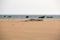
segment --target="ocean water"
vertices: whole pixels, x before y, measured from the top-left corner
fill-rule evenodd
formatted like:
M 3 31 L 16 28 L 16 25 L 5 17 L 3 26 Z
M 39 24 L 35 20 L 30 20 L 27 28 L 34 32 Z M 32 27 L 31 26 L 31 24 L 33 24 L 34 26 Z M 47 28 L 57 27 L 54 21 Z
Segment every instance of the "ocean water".
M 3 16 L 6 16 L 7 19 L 8 16 L 12 16 L 10 17 L 15 19 L 16 18 L 26 18 L 26 16 L 29 16 L 29 18 L 36 18 L 40 17 L 45 16 L 45 18 L 50 17 L 56 18 L 60 18 L 60 15 L 4 15 L 0 15 L 0 20 L 2 18 L 6 18 Z

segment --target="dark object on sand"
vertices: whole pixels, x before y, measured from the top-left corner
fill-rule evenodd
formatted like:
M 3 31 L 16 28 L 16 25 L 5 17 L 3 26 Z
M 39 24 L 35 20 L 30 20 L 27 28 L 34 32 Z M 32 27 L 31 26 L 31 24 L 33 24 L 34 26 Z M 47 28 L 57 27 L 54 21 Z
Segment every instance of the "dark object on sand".
M 45 18 L 45 16 L 40 16 L 42 17 L 37 17 L 40 18 Z
M 43 19 L 27 19 L 29 20 L 25 20 L 25 22 L 30 21 L 43 21 Z
M 42 19 L 30 19 L 30 21 L 42 21 Z
M 26 16 L 26 18 L 29 18 L 29 16 Z
M 54 18 L 51 16 L 47 16 L 47 18 Z

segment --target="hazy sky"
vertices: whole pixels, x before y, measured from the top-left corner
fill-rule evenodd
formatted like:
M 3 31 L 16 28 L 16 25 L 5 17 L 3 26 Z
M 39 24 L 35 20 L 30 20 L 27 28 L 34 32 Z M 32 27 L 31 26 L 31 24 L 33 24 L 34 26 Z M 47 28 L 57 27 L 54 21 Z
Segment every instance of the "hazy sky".
M 33 14 L 31 13 L 36 14 L 47 14 L 45 13 L 53 14 L 51 13 L 56 14 L 56 13 L 59 14 L 60 12 L 60 0 L 0 0 L 0 14 L 5 14 L 9 13 L 10 14 Z

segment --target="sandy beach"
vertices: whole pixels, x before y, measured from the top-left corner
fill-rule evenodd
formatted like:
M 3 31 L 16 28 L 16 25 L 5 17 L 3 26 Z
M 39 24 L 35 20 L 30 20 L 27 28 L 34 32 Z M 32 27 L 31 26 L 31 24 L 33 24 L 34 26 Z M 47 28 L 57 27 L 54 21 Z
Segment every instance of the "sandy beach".
M 59 35 L 60 31 L 59 33 L 60 29 L 59 31 L 60 27 L 60 19 L 45 19 L 42 21 L 30 21 L 24 22 L 24 19 L 0 19 L 0 40 L 59 40 L 60 34 Z

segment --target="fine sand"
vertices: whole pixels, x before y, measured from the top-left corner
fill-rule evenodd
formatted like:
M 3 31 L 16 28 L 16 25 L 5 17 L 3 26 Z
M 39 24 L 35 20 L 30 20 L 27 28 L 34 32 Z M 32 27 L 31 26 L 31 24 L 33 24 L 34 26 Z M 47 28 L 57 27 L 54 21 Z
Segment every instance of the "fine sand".
M 59 31 L 60 27 L 60 19 L 45 19 L 42 21 L 30 21 L 24 22 L 25 19 L 0 19 L 0 40 L 60 40 L 59 37 L 60 39 L 60 29 Z

